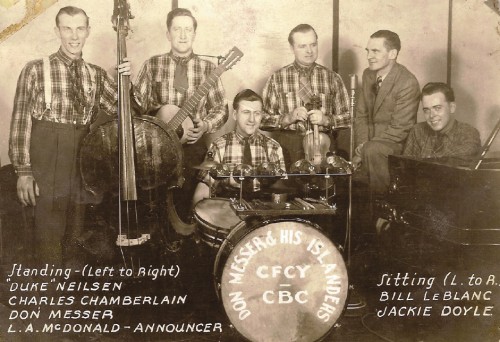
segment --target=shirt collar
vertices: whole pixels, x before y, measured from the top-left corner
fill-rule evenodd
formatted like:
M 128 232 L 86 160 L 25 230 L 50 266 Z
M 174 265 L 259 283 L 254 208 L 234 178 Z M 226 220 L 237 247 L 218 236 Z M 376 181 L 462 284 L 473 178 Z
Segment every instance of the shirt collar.
M 82 63 L 83 63 L 83 59 L 81 55 L 80 58 L 74 59 L 72 59 L 68 56 L 62 51 L 62 48 L 61 48 L 57 51 L 56 55 L 66 66 L 70 66 L 73 62 Z
M 174 51 L 171 51 L 168 53 L 170 57 L 171 58 L 177 63 L 187 63 L 188 61 L 194 57 L 194 53 L 192 52 L 187 56 L 183 57 L 177 56 L 172 52 Z
M 255 141 L 259 137 L 259 133 L 257 130 L 254 134 L 248 137 L 249 142 Z M 244 142 L 245 141 L 245 137 L 239 133 L 235 130 L 234 133 L 237 138 L 240 142 Z
M 437 133 L 444 135 L 450 135 L 451 131 L 452 131 L 456 124 L 456 119 L 452 118 L 446 127 L 445 127 L 440 131 Z
M 316 66 L 317 65 L 315 61 L 311 66 L 306 67 L 306 66 L 299 65 L 297 61 L 295 61 L 294 60 L 293 65 L 299 73 L 300 74 L 308 75 L 308 74 L 312 73 L 313 70 Z
M 379 77 L 381 77 L 382 81 L 390 74 L 394 67 L 396 63 L 392 64 L 388 71 L 383 75 L 379 75 L 378 72 L 378 70 L 375 76 L 375 80 L 376 79 Z

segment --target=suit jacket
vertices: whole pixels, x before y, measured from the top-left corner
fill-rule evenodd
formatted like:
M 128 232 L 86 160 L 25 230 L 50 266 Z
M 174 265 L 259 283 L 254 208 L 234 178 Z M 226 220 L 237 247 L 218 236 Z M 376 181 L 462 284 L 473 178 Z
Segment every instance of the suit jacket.
M 415 76 L 405 67 L 397 63 L 392 68 L 383 81 L 377 97 L 373 91 L 376 80 L 376 71 L 365 69 L 363 74 L 361 91 L 358 98 L 354 126 L 356 146 L 370 140 L 375 140 L 388 142 L 398 144 L 402 147 L 406 139 L 411 128 L 416 122 L 420 96 L 420 89 L 419 84 Z

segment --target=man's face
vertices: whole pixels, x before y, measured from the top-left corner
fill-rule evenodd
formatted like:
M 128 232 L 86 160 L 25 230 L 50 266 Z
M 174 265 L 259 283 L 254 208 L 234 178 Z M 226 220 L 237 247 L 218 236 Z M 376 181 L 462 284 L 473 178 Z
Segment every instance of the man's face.
M 456 107 L 455 102 L 448 102 L 446 99 L 444 93 L 439 92 L 429 95 L 424 95 L 422 99 L 423 110 L 426 122 L 434 131 L 440 131 L 447 126 L 452 118 L 452 116 L 455 112 Z
M 316 60 L 318 56 L 318 45 L 316 36 L 313 30 L 305 32 L 295 32 L 292 37 L 293 37 L 293 44 L 291 48 L 295 56 L 296 62 L 303 66 L 309 66 L 313 64 Z
M 259 128 L 262 117 L 262 103 L 259 101 L 249 101 L 243 100 L 239 102 L 238 109 L 233 112 L 233 116 L 236 122 L 236 131 L 243 136 L 247 137 L 254 134 L 257 130 Z
M 385 38 L 370 38 L 366 48 L 368 64 L 369 64 L 369 69 L 375 71 L 380 75 L 385 75 L 389 71 L 397 56 L 397 50 L 395 49 L 389 50 L 384 46 Z
M 84 14 L 80 13 L 73 16 L 63 13 L 59 17 L 59 22 L 58 26 L 54 28 L 56 35 L 60 38 L 62 51 L 72 59 L 78 58 L 80 57 L 87 38 L 90 32 L 90 28 L 88 25 L 87 19 Z
M 172 21 L 171 27 L 167 30 L 167 38 L 171 43 L 171 48 L 175 55 L 182 57 L 188 56 L 192 51 L 192 47 L 195 37 L 196 33 L 194 28 L 194 24 L 192 18 L 188 16 L 176 16 Z

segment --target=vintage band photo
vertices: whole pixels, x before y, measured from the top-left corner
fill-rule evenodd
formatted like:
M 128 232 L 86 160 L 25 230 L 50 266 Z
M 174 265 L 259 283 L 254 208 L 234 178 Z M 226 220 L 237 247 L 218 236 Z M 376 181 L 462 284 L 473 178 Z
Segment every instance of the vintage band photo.
M 278 342 L 350 341 L 459 342 L 500 340 L 500 23 L 499 0 L 266 0 L 0 0 L 0 341 L 105 341 L 227 341 Z

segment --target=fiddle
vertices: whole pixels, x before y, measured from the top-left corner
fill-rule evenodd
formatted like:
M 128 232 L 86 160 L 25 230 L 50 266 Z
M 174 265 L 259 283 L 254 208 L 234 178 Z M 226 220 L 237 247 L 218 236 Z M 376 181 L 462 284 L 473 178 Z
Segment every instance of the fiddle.
M 326 154 L 329 150 L 331 142 L 327 134 L 320 132 L 317 124 L 311 124 L 309 120 L 307 120 L 306 125 L 306 130 L 305 135 L 303 139 L 303 146 L 305 154 L 305 159 L 315 166 L 319 166 L 325 158 Z M 308 111 L 321 108 L 321 100 L 318 96 L 314 95 L 310 98 L 310 102 L 306 106 Z

